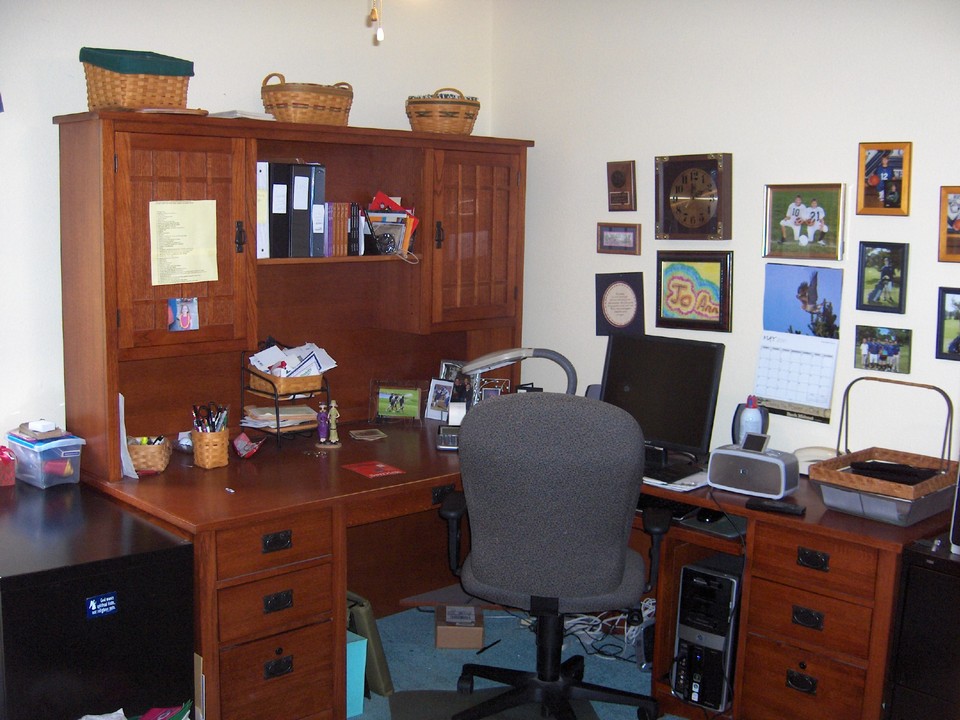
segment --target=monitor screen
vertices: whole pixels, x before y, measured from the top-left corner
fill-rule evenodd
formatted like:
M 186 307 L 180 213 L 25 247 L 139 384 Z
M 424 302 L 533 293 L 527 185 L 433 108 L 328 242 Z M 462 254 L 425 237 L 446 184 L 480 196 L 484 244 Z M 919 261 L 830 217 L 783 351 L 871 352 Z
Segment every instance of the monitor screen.
M 697 463 L 705 460 L 709 453 L 724 353 L 724 344 L 668 337 L 611 335 L 609 339 L 600 399 L 627 410 L 640 424 L 648 450 L 648 462 L 656 463 L 658 457 L 665 461 L 667 452 L 651 453 L 650 449 L 688 453 Z

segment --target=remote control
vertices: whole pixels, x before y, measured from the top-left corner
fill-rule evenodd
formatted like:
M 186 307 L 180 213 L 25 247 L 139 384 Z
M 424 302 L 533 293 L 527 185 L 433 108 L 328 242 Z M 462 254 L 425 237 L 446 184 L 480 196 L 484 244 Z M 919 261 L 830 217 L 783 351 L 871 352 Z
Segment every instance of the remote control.
M 752 497 L 746 501 L 745 507 L 749 509 L 789 514 L 799 516 L 805 515 L 805 506 L 778 500 L 763 498 Z

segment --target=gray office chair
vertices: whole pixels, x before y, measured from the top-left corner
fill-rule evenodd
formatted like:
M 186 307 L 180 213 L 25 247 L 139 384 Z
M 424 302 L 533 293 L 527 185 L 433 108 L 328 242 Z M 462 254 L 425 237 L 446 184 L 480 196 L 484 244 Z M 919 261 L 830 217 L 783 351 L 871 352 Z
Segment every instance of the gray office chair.
M 457 686 L 460 693 L 471 694 L 475 676 L 510 685 L 510 690 L 455 715 L 453 720 L 477 720 L 522 704 L 536 702 L 556 720 L 577 720 L 568 701 L 582 699 L 638 706 L 637 718 L 648 720 L 658 717 L 658 705 L 653 698 L 583 682 L 584 660 L 578 655 L 561 662 L 565 614 L 616 610 L 636 606 L 646 586 L 643 558 L 627 547 L 642 482 L 644 451 L 642 432 L 630 414 L 609 404 L 579 396 L 548 393 L 525 393 L 486 399 L 466 414 L 460 433 L 460 464 L 466 508 L 470 522 L 471 549 L 458 572 L 465 591 L 487 601 L 528 611 L 536 617 L 537 667 L 535 672 L 465 664 Z M 462 508 L 448 507 L 440 513 L 451 523 Z M 451 566 L 460 552 L 451 550 Z

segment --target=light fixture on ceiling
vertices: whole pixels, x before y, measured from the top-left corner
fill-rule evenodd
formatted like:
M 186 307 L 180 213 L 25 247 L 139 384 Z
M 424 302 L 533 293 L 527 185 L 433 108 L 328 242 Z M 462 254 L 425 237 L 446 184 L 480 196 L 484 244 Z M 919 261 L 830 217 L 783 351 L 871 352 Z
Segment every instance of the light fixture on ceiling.
M 376 38 L 377 42 L 383 41 L 384 35 L 382 26 L 383 0 L 372 0 L 372 5 L 369 20 L 371 24 L 376 24 Z

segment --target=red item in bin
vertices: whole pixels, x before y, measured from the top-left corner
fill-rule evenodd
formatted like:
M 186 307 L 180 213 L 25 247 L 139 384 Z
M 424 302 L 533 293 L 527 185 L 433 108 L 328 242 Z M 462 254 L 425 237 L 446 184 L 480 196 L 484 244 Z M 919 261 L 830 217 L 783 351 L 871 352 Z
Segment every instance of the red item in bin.
M 43 472 L 48 475 L 60 477 L 70 477 L 73 473 L 73 468 L 69 459 L 64 458 L 45 461 L 43 464 Z
M 12 486 L 15 484 L 16 469 L 16 457 L 13 451 L 9 448 L 4 446 L 0 446 L 0 486 Z

